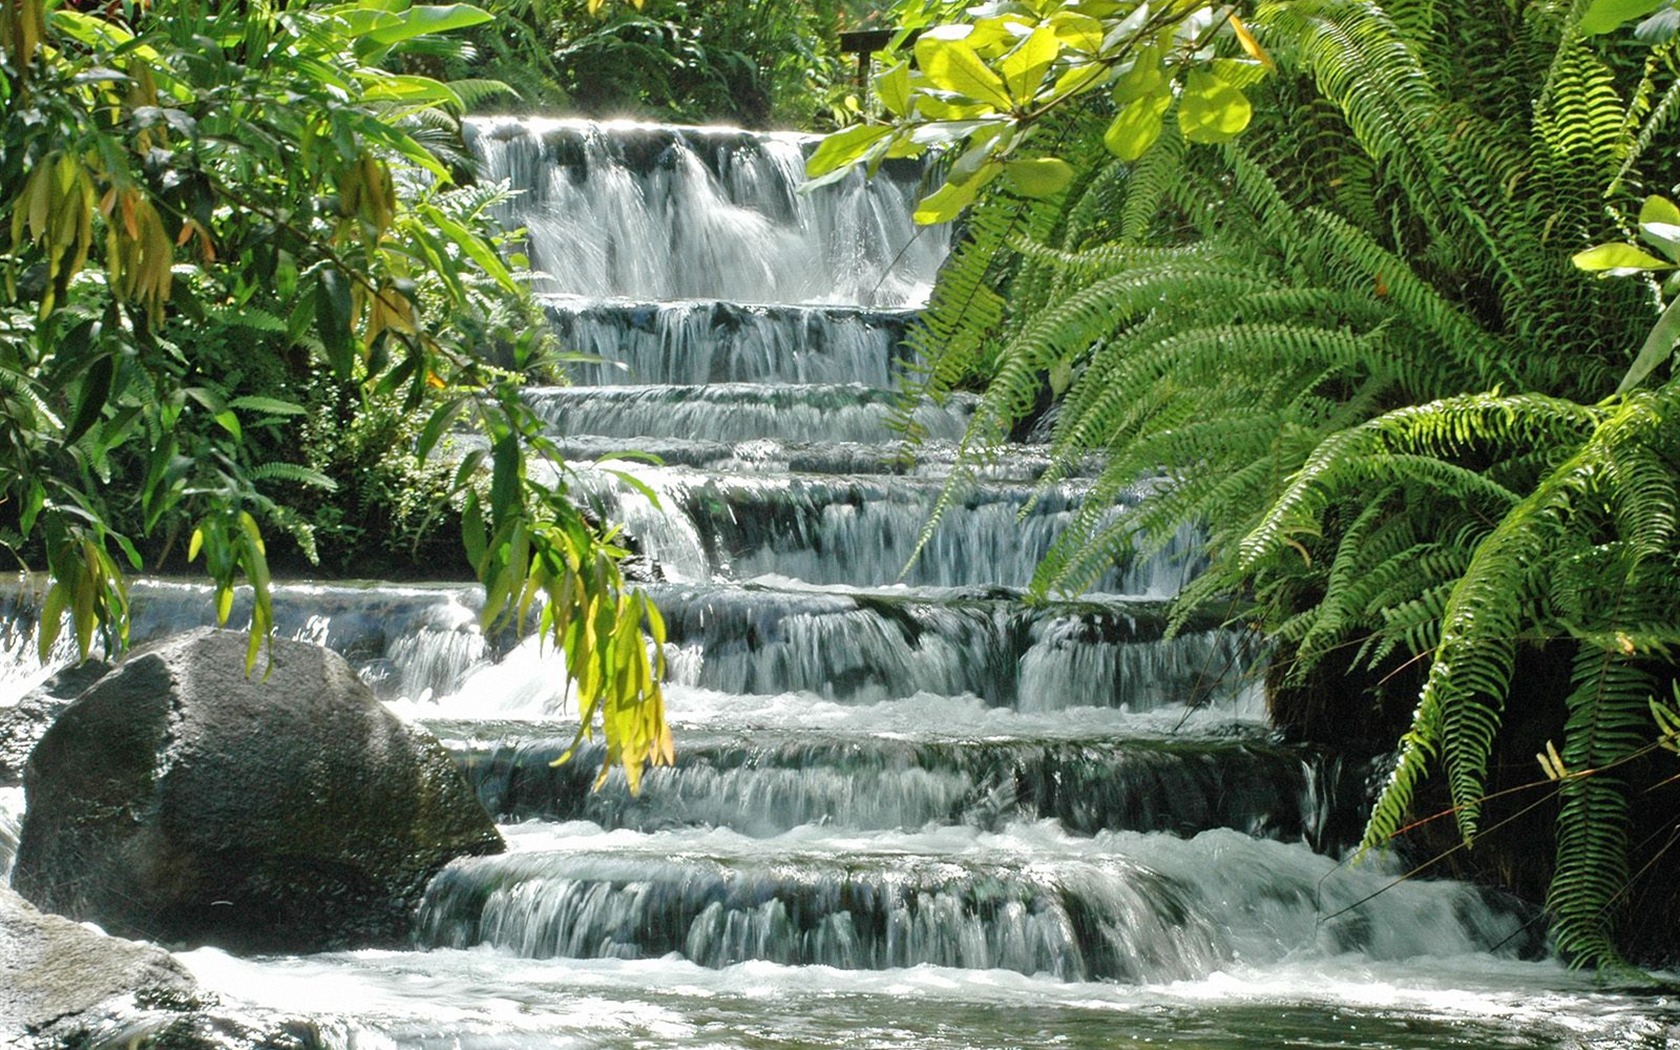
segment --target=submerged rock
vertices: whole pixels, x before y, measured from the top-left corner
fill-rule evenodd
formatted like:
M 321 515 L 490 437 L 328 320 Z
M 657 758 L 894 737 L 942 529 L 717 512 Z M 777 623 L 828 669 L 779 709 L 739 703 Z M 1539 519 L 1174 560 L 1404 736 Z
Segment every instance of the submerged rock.
M 16 890 L 44 909 L 99 923 L 111 932 L 175 944 L 208 944 L 245 952 L 297 952 L 401 942 L 408 932 L 414 906 L 430 876 L 454 857 L 499 852 L 504 843 L 439 743 L 391 715 L 338 655 L 312 645 L 276 639 L 253 675 L 244 674 L 245 634 L 200 629 L 135 654 L 88 690 L 58 718 L 29 759 L 24 778 L 27 806 L 13 879 Z
M 19 1045 L 24 1038 L 52 1029 L 69 1030 L 93 1026 L 141 1007 L 162 1003 L 189 1005 L 195 1001 L 196 983 L 183 967 L 165 952 L 153 946 L 108 937 L 59 916 L 42 914 L 11 890 L 0 885 L 0 974 L 0 1045 Z

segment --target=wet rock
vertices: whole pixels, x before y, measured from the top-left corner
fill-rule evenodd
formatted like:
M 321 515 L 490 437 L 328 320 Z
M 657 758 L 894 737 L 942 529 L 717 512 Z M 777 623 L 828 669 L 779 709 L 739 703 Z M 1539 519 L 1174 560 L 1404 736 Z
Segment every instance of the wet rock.
M 111 665 L 101 660 L 91 660 L 60 671 L 39 687 L 22 697 L 16 705 L 0 709 L 0 787 L 15 787 L 22 782 L 23 769 L 28 756 L 55 719 L 83 691 L 110 670 Z
M 18 895 L 0 885 L 0 1013 L 0 1046 L 27 1045 L 25 1040 L 51 1030 L 68 1031 L 102 1026 L 134 1009 L 163 1002 L 186 1006 L 195 1005 L 196 982 L 171 956 L 156 947 L 106 936 L 60 916 L 43 914 Z
M 173 944 L 212 945 L 244 952 L 296 952 L 399 943 L 406 938 L 414 904 L 431 875 L 454 857 L 498 852 L 504 844 L 437 740 L 391 716 L 340 657 L 316 646 L 275 639 L 266 677 L 262 661 L 252 676 L 244 674 L 245 634 L 201 629 L 136 653 L 68 707 L 38 744 L 25 769 L 26 811 L 12 884 L 42 909 L 99 923 L 111 932 Z

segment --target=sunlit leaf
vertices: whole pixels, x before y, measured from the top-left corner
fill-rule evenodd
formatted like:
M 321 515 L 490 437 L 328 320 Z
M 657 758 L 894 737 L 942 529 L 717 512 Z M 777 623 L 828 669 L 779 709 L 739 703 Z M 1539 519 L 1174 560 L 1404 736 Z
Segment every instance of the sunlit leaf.
M 913 216 L 915 223 L 928 225 L 952 221 L 975 199 L 980 190 L 992 180 L 1002 169 L 1002 163 L 992 160 L 982 167 L 976 177 L 962 182 L 949 181 L 939 189 L 919 202 Z
M 877 96 L 890 113 L 899 116 L 908 116 L 911 109 L 911 91 L 909 67 L 907 62 L 901 62 L 874 78 L 874 85 Z
M 936 88 L 953 92 L 1003 110 L 1007 110 L 1013 105 L 1002 79 L 983 62 L 973 49 L 963 42 L 946 40 L 924 34 L 915 44 L 915 53 L 919 69 Z
M 1059 55 L 1060 43 L 1054 31 L 1046 26 L 1036 29 L 998 63 L 1008 95 L 1018 104 L 1029 102 L 1035 97 L 1046 73 Z
M 1117 105 L 1125 105 L 1141 99 L 1160 97 L 1168 83 L 1159 49 L 1151 45 L 1141 49 L 1132 66 L 1117 78 L 1112 89 L 1112 97 Z
M 1004 166 L 1005 177 L 1010 187 L 1023 196 L 1031 198 L 1047 198 L 1063 191 L 1073 179 L 1075 173 L 1073 167 L 1059 158 L 1038 158 L 1007 161 Z
M 854 125 L 825 137 L 805 164 L 807 177 L 815 178 L 848 166 L 862 159 L 896 130 L 890 125 Z
M 1123 161 L 1131 162 L 1140 158 L 1159 137 L 1163 128 L 1163 118 L 1170 104 L 1170 96 L 1164 92 L 1156 96 L 1137 100 L 1125 106 L 1113 120 L 1104 135 L 1104 144 L 1109 151 Z
M 1179 125 L 1187 141 L 1201 143 L 1220 143 L 1230 141 L 1247 128 L 1252 116 L 1252 106 L 1241 90 L 1208 71 L 1193 68 L 1187 73 L 1178 111 Z
M 1100 49 L 1104 34 L 1102 23 L 1096 18 L 1070 10 L 1064 10 L 1053 13 L 1049 25 L 1064 47 L 1089 54 L 1094 54 Z
M 1668 4 L 1668 0 L 1590 0 L 1578 23 L 1578 29 L 1584 35 L 1595 35 L 1611 32 L 1627 22 L 1650 14 Z
M 1673 269 L 1675 265 L 1631 245 L 1622 243 L 1608 243 L 1585 250 L 1574 255 L 1571 260 L 1577 268 L 1591 272 L 1623 270 L 1628 271 L 1659 270 Z

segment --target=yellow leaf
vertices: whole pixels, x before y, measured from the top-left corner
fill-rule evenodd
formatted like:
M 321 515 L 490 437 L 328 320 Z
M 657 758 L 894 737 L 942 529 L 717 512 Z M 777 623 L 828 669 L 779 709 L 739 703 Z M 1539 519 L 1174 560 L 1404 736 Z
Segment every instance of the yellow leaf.
M 1233 29 L 1243 50 L 1251 57 L 1259 61 L 1269 71 L 1275 72 L 1277 67 L 1274 60 L 1253 35 L 1241 18 L 1234 11 L 1229 14 L 1229 22 Z

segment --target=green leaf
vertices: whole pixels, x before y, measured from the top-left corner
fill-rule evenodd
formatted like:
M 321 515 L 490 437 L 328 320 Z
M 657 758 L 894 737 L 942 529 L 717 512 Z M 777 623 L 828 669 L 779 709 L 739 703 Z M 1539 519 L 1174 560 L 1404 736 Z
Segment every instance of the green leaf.
M 36 519 L 45 505 L 45 488 L 40 480 L 32 480 L 27 485 L 20 517 L 19 532 L 26 537 L 32 532 Z
M 76 412 L 69 427 L 65 432 L 62 440 L 65 445 L 72 444 L 90 429 L 99 419 L 113 392 L 116 374 L 116 359 L 113 354 L 102 354 L 93 361 L 83 379 Z
M 1643 203 L 1637 220 L 1641 225 L 1652 222 L 1680 225 L 1680 207 L 1665 197 L 1651 194 Z
M 1042 103 L 1049 103 L 1074 95 L 1099 82 L 1107 75 L 1108 70 L 1099 63 L 1087 63 L 1077 65 L 1060 75 L 1054 83 L 1048 93 L 1041 98 Z
M 1680 258 L 1680 208 L 1667 198 L 1652 194 L 1643 202 L 1638 218 L 1642 237 L 1662 251 L 1672 260 Z
M 519 510 L 519 487 L 523 470 L 521 450 L 517 434 L 509 432 L 494 442 L 491 450 L 492 462 L 492 480 L 490 492 L 492 522 L 500 522 Z
M 478 571 L 482 572 L 488 548 L 487 528 L 476 492 L 469 491 L 463 503 L 462 518 L 462 530 L 463 546 L 469 561 Z
M 806 163 L 807 178 L 815 178 L 848 166 L 864 158 L 872 148 L 896 131 L 891 125 L 855 125 L 825 137 Z
M 1030 102 L 1036 95 L 1045 75 L 1060 53 L 1060 41 L 1052 28 L 1041 26 L 1031 33 L 998 63 L 1008 95 L 1018 104 Z
M 466 108 L 463 100 L 455 90 L 443 82 L 425 76 L 388 74 L 381 72 L 364 88 L 363 98 L 370 101 L 386 101 L 412 103 L 424 106 L 443 105 L 458 113 Z
M 62 579 L 54 582 L 47 592 L 39 619 L 37 631 L 38 653 L 42 663 L 49 663 L 52 648 L 62 630 L 64 614 L 68 605 L 69 583 Z
M 339 271 L 329 268 L 319 274 L 315 297 L 315 310 L 318 333 L 336 377 L 343 382 L 351 377 L 354 360 L 354 341 L 351 329 L 352 305 L 349 283 Z
M 1208 71 L 1193 69 L 1187 74 L 1178 113 L 1180 127 L 1187 141 L 1207 144 L 1229 142 L 1247 127 L 1252 117 L 1252 106 L 1240 89 Z
M 897 116 L 908 116 L 910 112 L 911 94 L 909 67 L 907 62 L 900 62 L 889 70 L 876 76 L 873 81 L 876 93 L 888 111 Z
M 271 397 L 259 395 L 245 395 L 231 400 L 228 404 L 229 408 L 249 410 L 269 415 L 282 416 L 291 416 L 307 414 L 307 410 L 301 406 L 291 402 Z
M 1112 90 L 1112 97 L 1117 105 L 1123 105 L 1143 99 L 1160 97 L 1168 82 L 1159 51 L 1155 46 L 1151 45 L 1141 49 L 1131 68 L 1117 78 Z
M 1063 10 L 1051 16 L 1050 26 L 1064 47 L 1090 54 L 1094 54 L 1099 51 L 1105 34 L 1102 24 L 1099 20 L 1088 15 Z
M 1622 270 L 1630 271 L 1674 269 L 1674 265 L 1631 245 L 1623 243 L 1608 243 L 1585 250 L 1574 255 L 1571 260 L 1577 268 L 1591 272 Z
M 418 210 L 428 223 L 475 262 L 485 274 L 490 276 L 507 291 L 518 295 L 521 289 L 492 247 L 478 234 L 449 216 L 433 205 L 427 204 Z
M 467 402 L 463 399 L 455 399 L 439 406 L 434 410 L 423 428 L 417 443 L 416 450 L 417 458 L 424 460 L 437 445 L 446 429 L 450 426 Z
M 983 62 L 972 48 L 963 42 L 925 35 L 916 42 L 915 53 L 919 69 L 936 88 L 956 93 L 1003 110 L 1009 110 L 1013 104 L 1002 79 Z
M 1680 226 L 1673 223 L 1657 221 L 1641 221 L 1640 226 L 1641 238 L 1661 251 L 1671 260 L 1680 259 Z
M 1577 24 L 1580 32 L 1588 36 L 1611 32 L 1628 21 L 1645 16 L 1667 5 L 1670 0 L 1591 0 Z
M 1004 174 L 1011 187 L 1022 196 L 1037 199 L 1047 198 L 1063 191 L 1073 179 L 1074 169 L 1066 162 L 1056 157 L 1007 161 L 1004 166 Z
M 974 200 L 980 190 L 998 174 L 1002 167 L 1000 162 L 992 161 L 982 168 L 976 177 L 963 182 L 948 182 L 919 203 L 913 215 L 915 223 L 929 225 L 952 221 Z
M 1158 138 L 1163 128 L 1163 117 L 1170 103 L 1170 95 L 1162 93 L 1156 96 L 1137 100 L 1126 105 L 1111 123 L 1104 135 L 1104 144 L 1110 152 L 1123 161 L 1130 162 L 1138 160 Z
M 1660 364 L 1670 356 L 1680 335 L 1680 299 L 1676 299 L 1663 312 L 1649 334 L 1635 360 L 1617 387 L 1617 394 L 1626 392 L 1639 384 Z
M 380 45 L 388 46 L 423 35 L 442 33 L 482 24 L 494 19 L 490 13 L 467 4 L 437 4 L 412 7 L 390 19 L 381 19 L 363 34 L 368 39 Z

